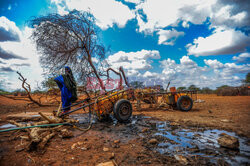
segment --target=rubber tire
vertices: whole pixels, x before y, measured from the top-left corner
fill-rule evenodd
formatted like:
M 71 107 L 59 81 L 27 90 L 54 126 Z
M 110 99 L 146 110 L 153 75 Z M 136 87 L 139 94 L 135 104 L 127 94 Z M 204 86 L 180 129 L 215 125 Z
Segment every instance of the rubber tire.
M 180 96 L 182 97 L 178 98 L 177 102 L 177 106 L 178 110 L 185 111 L 186 111 L 186 112 L 191 110 L 193 105 L 193 100 L 188 96 Z M 182 107 L 182 104 L 183 100 L 189 100 L 190 102 L 190 104 L 188 108 Z
M 124 99 L 121 99 L 115 103 L 113 110 L 114 115 L 116 119 L 120 122 L 124 122 L 128 121 L 129 117 L 130 118 L 132 114 L 132 106 L 130 102 L 128 100 Z M 121 113 L 120 107 L 124 105 L 124 104 L 128 106 L 128 112 L 124 117 Z

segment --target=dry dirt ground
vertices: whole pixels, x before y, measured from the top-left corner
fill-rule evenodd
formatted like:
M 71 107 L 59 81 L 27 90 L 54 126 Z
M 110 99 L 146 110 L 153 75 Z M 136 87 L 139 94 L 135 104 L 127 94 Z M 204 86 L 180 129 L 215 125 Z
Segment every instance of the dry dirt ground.
M 193 126 L 202 126 L 213 127 L 219 129 L 224 129 L 233 131 L 240 135 L 246 136 L 250 139 L 250 96 L 226 96 L 208 95 L 204 95 L 198 94 L 197 98 L 205 102 L 198 103 L 194 103 L 193 109 L 188 112 L 183 112 L 176 110 L 161 110 L 149 109 L 147 108 L 142 110 L 140 113 L 146 114 L 144 115 L 155 117 L 164 120 L 174 121 L 184 125 Z M 137 113 L 138 111 L 134 112 Z
M 159 136 L 160 131 L 171 131 L 171 136 L 175 137 L 177 131 L 183 132 L 183 129 L 193 131 L 195 130 L 197 137 L 203 134 L 198 132 L 210 129 L 211 135 L 215 133 L 213 129 L 219 129 L 237 133 L 234 135 L 244 138 L 246 144 L 250 145 L 250 96 L 231 96 L 225 97 L 213 95 L 198 95 L 198 99 L 205 102 L 198 103 L 194 103 L 193 109 L 188 112 L 183 112 L 166 108 L 159 109 L 149 108 L 149 105 L 143 105 L 141 110 L 133 109 L 133 118 L 129 123 L 121 124 L 113 121 L 105 122 L 95 122 L 89 131 L 84 132 L 68 127 L 73 131 L 74 137 L 67 139 L 63 139 L 57 136 L 51 139 L 44 150 L 40 151 L 28 151 L 24 150 L 20 151 L 16 148 L 23 142 L 19 136 L 23 131 L 15 131 L 0 133 L 0 165 L 97 165 L 101 163 L 109 162 L 114 165 L 181 165 L 185 164 L 194 165 L 226 165 L 231 163 L 220 156 L 233 154 L 238 155 L 239 152 L 234 152 L 223 149 L 218 149 L 213 152 L 213 149 L 206 148 L 205 152 L 198 148 L 199 153 L 204 153 L 213 157 L 208 158 L 201 155 L 186 155 L 171 150 L 172 147 L 168 143 L 167 148 L 156 148 L 162 145 L 160 142 L 166 143 L 174 141 Z M 8 120 L 17 114 L 35 114 L 38 112 L 50 113 L 58 108 L 55 106 L 45 107 L 27 106 L 28 101 L 14 100 L 0 96 L 0 125 L 8 124 Z M 250 165 L 248 153 L 244 160 L 241 164 Z M 79 116 L 82 112 L 81 111 L 74 113 L 75 117 Z M 151 142 L 152 138 L 156 138 L 156 142 Z M 191 147 L 189 151 L 194 150 L 198 150 Z M 171 155 L 172 152 L 179 155 Z M 179 141 L 176 140 L 174 144 Z

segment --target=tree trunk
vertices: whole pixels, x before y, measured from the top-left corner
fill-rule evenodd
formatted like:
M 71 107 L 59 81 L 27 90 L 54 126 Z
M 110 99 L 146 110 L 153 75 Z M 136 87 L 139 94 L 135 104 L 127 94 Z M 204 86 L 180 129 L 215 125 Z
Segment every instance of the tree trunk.
M 106 92 L 105 86 L 104 86 L 103 82 L 98 74 L 96 69 L 92 62 L 91 56 L 87 50 L 88 57 L 88 61 L 93 70 L 93 71 L 97 78 L 99 82 L 102 89 L 103 90 Z

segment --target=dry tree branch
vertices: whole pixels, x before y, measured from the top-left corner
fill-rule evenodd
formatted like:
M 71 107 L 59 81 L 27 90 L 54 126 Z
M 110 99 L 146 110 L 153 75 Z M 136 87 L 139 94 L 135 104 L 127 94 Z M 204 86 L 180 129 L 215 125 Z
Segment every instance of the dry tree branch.
M 107 71 L 107 79 L 109 82 L 109 72 L 110 70 L 114 72 L 115 74 L 119 75 L 120 79 L 118 88 L 121 90 L 122 88 L 122 77 L 121 73 L 118 72 L 111 68 L 108 68 Z
M 126 85 L 129 87 L 130 87 L 130 86 L 127 80 L 124 70 L 123 69 L 121 65 L 119 69 L 119 70 L 122 74 Z
M 115 74 L 119 75 L 120 79 L 119 86 L 118 85 L 119 89 L 122 89 L 122 83 L 124 78 L 124 80 L 126 85 L 129 87 L 129 85 L 124 71 L 122 67 L 120 67 L 119 70 L 119 72 L 115 71 L 114 69 L 110 68 L 107 69 L 107 78 L 109 81 L 109 72 L 110 70 L 114 72 Z M 122 77 L 123 75 L 123 79 Z
M 93 15 L 87 12 L 81 12 L 74 10 L 63 16 L 56 14 L 52 14 L 36 18 L 30 21 L 30 24 L 35 27 L 32 37 L 36 43 L 38 51 L 43 55 L 40 57 L 41 63 L 44 68 L 50 69 L 50 72 L 53 72 L 59 69 L 63 66 L 67 64 L 71 67 L 72 71 L 75 71 L 84 73 L 91 68 L 100 85 L 102 90 L 106 91 L 104 84 L 99 74 L 100 69 L 96 67 L 92 61 L 92 57 L 97 57 L 104 58 L 105 54 L 105 50 L 103 46 L 100 45 L 97 37 L 97 33 L 98 29 L 95 23 L 95 19 Z M 81 82 L 87 77 L 85 74 L 79 74 Z M 81 63 L 85 61 L 88 63 Z
M 27 79 L 23 77 L 21 73 L 17 71 L 17 74 L 21 77 L 17 78 L 22 81 L 22 85 L 23 89 L 27 92 L 28 96 L 28 97 L 30 100 L 31 101 L 41 107 L 42 106 L 47 106 L 45 105 L 44 105 L 39 102 L 35 100 L 31 97 L 31 89 L 30 85 L 26 82 Z

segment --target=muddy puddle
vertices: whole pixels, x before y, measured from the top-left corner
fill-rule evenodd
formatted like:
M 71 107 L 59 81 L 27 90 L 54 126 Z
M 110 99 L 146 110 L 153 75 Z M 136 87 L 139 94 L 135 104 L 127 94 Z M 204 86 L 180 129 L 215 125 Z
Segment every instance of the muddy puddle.
M 17 127 L 17 126 L 9 123 L 7 124 L 2 125 L 1 124 L 0 129 L 4 129 L 13 128 Z
M 122 140 L 120 142 L 127 142 L 132 139 L 140 138 L 141 140 L 145 142 L 145 147 L 162 155 L 171 156 L 184 156 L 188 160 L 192 158 L 200 157 L 207 160 L 211 164 L 218 164 L 218 161 L 223 161 L 224 164 L 235 165 L 250 165 L 250 140 L 244 137 L 240 137 L 233 132 L 230 132 L 222 130 L 203 128 L 197 127 L 182 127 L 177 124 L 166 121 L 161 121 L 145 116 L 139 115 L 137 116 L 133 116 L 129 122 L 125 123 L 119 123 L 111 116 L 108 121 L 100 122 L 93 118 L 93 125 L 91 129 L 95 131 L 100 132 L 105 135 L 109 138 Z M 223 132 L 224 133 L 238 138 L 240 145 L 238 150 L 232 150 L 224 148 L 221 148 L 217 141 L 217 140 Z M 86 114 L 74 114 L 69 116 L 72 118 L 78 119 L 83 126 L 87 125 L 89 121 L 89 116 Z M 149 143 L 149 140 L 154 138 L 157 139 L 157 143 L 153 145 Z
M 250 149 L 249 140 L 246 138 L 237 136 L 234 132 L 230 132 L 222 130 L 213 129 L 197 128 L 183 128 L 180 126 L 174 126 L 170 124 L 172 123 L 166 122 L 156 122 L 156 130 L 151 136 L 159 139 L 160 140 L 157 146 L 152 148 L 162 154 L 167 155 L 178 155 L 190 157 L 195 156 L 199 156 L 207 158 L 212 163 L 216 164 L 218 160 L 222 160 L 226 161 L 229 165 L 241 165 L 250 164 Z M 238 138 L 240 146 L 239 145 L 239 150 L 232 150 L 224 148 L 221 148 L 217 141 L 217 140 L 223 132 L 224 133 Z
M 91 122 L 92 122 L 91 133 L 96 132 L 102 137 L 106 137 L 107 140 L 110 139 L 114 140 L 119 139 L 121 142 L 126 143 L 133 139 L 138 138 L 138 136 L 143 126 L 137 125 L 134 124 L 137 123 L 144 117 L 135 117 L 131 118 L 131 120 L 125 123 L 120 123 L 112 116 L 104 119 L 106 120 L 99 121 L 94 117 L 92 115 Z M 74 114 L 69 116 L 71 117 L 69 118 L 78 119 L 80 124 L 77 126 L 83 129 L 88 127 L 89 123 L 89 115 L 87 114 Z

